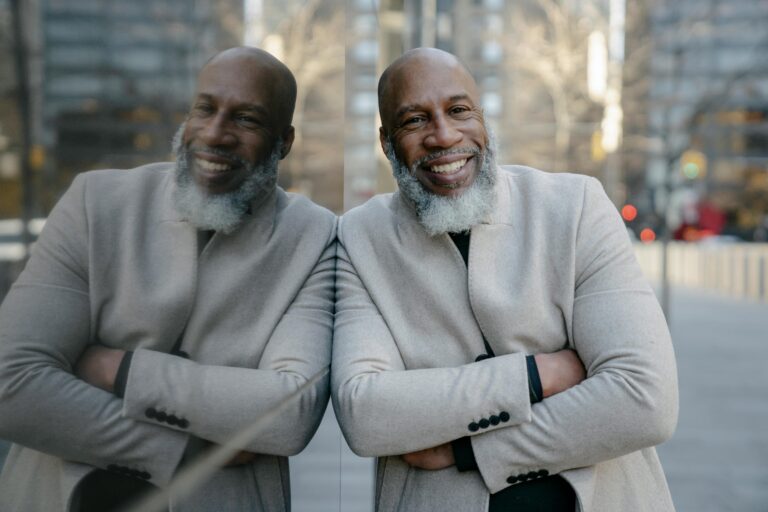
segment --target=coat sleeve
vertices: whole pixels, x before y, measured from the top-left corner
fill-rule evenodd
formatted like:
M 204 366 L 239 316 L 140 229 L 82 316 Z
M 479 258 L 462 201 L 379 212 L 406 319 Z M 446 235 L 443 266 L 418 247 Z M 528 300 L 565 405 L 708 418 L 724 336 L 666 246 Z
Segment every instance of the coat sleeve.
M 122 401 L 111 394 L 90 385 L 73 375 L 73 367 L 91 339 L 88 263 L 89 254 L 87 220 L 84 199 L 87 180 L 81 174 L 51 213 L 26 267 L 0 307 L 0 437 L 61 458 L 105 468 L 115 465 L 137 471 L 158 485 L 165 485 L 173 475 L 187 443 L 187 434 L 125 418 L 121 413 Z
M 490 492 L 497 492 L 512 483 L 526 480 L 521 475 L 549 473 L 554 474 L 569 469 L 591 465 L 660 443 L 671 437 L 677 421 L 678 401 L 676 368 L 671 340 L 663 314 L 637 263 L 623 223 L 597 181 L 592 179 L 587 181 L 575 245 L 576 270 L 570 341 L 586 368 L 588 377 L 580 384 L 564 392 L 545 399 L 532 407 L 532 422 L 474 436 L 471 440 L 480 472 Z
M 449 442 L 479 430 L 483 426 L 486 431 L 529 421 L 531 411 L 524 354 L 511 354 L 452 368 L 406 369 L 395 339 L 359 277 L 345 249 L 343 238 L 340 242 L 337 275 L 337 303 L 332 366 L 332 398 L 337 418 L 347 441 L 353 451 L 362 456 L 384 456 L 408 453 Z
M 330 221 L 320 257 L 295 298 L 276 326 L 256 368 L 231 367 L 201 364 L 169 354 L 143 349 L 134 352 L 128 376 L 124 400 L 124 412 L 129 418 L 152 422 L 163 421 L 172 428 L 187 431 L 198 437 L 221 444 L 249 428 L 257 420 L 264 421 L 253 438 L 242 448 L 255 453 L 286 456 L 297 454 L 307 445 L 320 422 L 328 402 L 328 368 L 330 364 L 333 321 L 333 306 L 335 259 L 335 221 Z M 281 413 L 265 420 L 260 419 L 308 381 L 324 371 L 324 376 L 298 395 Z M 153 414 L 147 415 L 149 408 L 162 415 Z

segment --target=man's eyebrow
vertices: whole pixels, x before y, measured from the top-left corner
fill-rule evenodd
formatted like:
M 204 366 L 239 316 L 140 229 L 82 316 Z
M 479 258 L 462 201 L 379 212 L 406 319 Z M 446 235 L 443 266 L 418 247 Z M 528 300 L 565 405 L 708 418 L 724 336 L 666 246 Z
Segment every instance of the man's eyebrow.
M 260 105 L 254 104 L 246 104 L 239 105 L 236 110 L 243 111 L 249 111 L 260 115 L 267 116 L 269 111 Z
M 395 118 L 399 118 L 403 115 L 411 111 L 419 110 L 421 108 L 419 105 L 415 104 L 410 104 L 402 107 L 398 109 L 395 113 Z
M 472 103 L 474 104 L 471 97 L 466 93 L 459 93 L 461 94 L 456 94 L 449 97 L 449 102 L 454 102 L 462 100 L 468 100 Z
M 259 114 L 265 116 L 269 113 L 267 109 L 260 105 L 251 103 L 243 103 L 236 106 L 234 110 L 243 111 L 248 111 Z M 214 102 L 215 100 L 214 96 L 210 94 L 206 93 L 200 93 L 196 95 L 196 100 L 202 100 Z
M 211 101 L 213 98 L 213 96 L 209 94 L 203 93 L 198 93 L 195 97 L 195 101 L 203 99 L 201 100 Z

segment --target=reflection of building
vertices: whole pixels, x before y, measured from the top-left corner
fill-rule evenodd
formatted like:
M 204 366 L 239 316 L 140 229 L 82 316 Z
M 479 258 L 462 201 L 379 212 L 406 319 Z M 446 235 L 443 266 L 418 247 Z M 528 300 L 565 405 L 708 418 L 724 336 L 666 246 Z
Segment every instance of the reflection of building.
M 14 21 L 13 8 L 10 0 L 0 0 L 0 72 L 0 219 L 20 217 L 22 200 L 22 136 L 23 132 L 21 120 L 22 112 L 18 94 L 19 88 L 16 65 L 16 28 Z M 21 19 L 21 26 L 25 31 L 33 27 L 25 10 L 18 8 Z
M 747 237 L 768 211 L 768 3 L 750 0 L 661 1 L 651 12 L 651 34 L 655 43 L 652 57 L 650 97 L 650 133 L 659 143 L 659 150 L 649 165 L 648 185 L 656 191 L 659 205 L 664 204 L 663 184 L 668 168 L 675 188 L 682 194 L 684 189 L 693 189 L 702 201 L 706 200 L 727 213 L 731 229 Z M 683 219 L 672 218 L 673 227 Z M 680 202 L 673 196 L 673 204 Z
M 380 55 L 380 41 L 384 41 L 384 51 L 389 50 L 396 56 L 403 50 L 399 34 L 402 29 L 403 18 L 401 1 L 399 11 L 387 8 L 392 2 L 383 0 L 378 13 L 374 3 L 366 0 L 351 0 L 347 6 L 347 50 L 345 72 L 345 109 L 346 113 L 344 159 L 344 209 L 359 205 L 381 190 L 391 190 L 391 185 L 380 186 L 378 182 L 379 168 L 378 118 L 377 81 L 381 70 Z
M 168 157 L 170 140 L 193 93 L 195 77 L 204 61 L 218 50 L 238 44 L 242 39 L 242 2 L 235 0 L 204 2 L 192 0 L 139 0 L 115 2 L 100 2 L 89 0 L 40 0 L 39 11 L 42 36 L 42 56 L 39 69 L 42 79 L 36 100 L 39 116 L 33 139 L 44 148 L 46 154 L 44 183 L 56 185 L 42 206 L 45 211 L 74 173 L 96 167 L 109 166 L 128 167 Z
M 289 67 L 297 80 L 298 91 L 293 123 L 296 130 L 296 139 L 290 154 L 280 165 L 279 184 L 290 191 L 301 193 L 333 211 L 341 212 L 343 208 L 344 98 L 344 56 L 345 42 L 343 5 L 335 0 L 320 0 L 314 3 L 301 0 L 263 0 L 248 13 L 252 21 L 248 28 L 248 42 L 272 53 Z

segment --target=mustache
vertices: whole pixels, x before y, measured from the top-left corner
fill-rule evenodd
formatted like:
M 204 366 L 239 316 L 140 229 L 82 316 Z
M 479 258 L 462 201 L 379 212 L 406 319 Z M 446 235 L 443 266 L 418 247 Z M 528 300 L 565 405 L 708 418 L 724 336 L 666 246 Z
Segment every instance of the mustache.
M 457 154 L 470 154 L 474 156 L 480 155 L 482 152 L 479 148 L 473 147 L 468 147 L 464 148 L 455 148 L 433 152 L 418 159 L 412 165 L 412 170 L 413 170 L 431 161 L 445 156 Z
M 250 162 L 248 162 L 237 154 L 217 148 L 206 146 L 191 146 L 184 149 L 185 153 L 189 156 L 196 152 L 203 152 L 222 157 L 234 162 L 242 166 L 248 166 Z

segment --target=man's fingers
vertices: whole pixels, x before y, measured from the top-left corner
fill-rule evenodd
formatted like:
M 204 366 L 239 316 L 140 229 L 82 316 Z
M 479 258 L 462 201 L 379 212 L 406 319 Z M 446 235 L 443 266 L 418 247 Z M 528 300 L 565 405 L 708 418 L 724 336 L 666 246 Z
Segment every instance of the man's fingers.
M 112 392 L 116 375 L 125 351 L 117 349 L 113 349 L 98 345 L 92 345 L 87 348 L 80 357 L 75 366 L 74 371 L 76 376 L 94 386 L 98 387 L 107 391 Z
M 240 451 L 233 456 L 224 466 L 233 466 L 240 465 L 252 462 L 256 458 L 256 454 L 246 451 Z
M 445 444 L 439 446 L 418 451 L 401 455 L 402 460 L 413 467 L 430 470 L 436 470 L 445 468 L 454 464 L 452 448 L 450 444 Z

